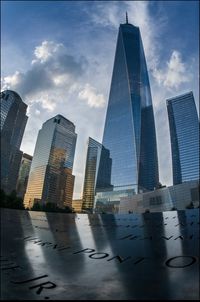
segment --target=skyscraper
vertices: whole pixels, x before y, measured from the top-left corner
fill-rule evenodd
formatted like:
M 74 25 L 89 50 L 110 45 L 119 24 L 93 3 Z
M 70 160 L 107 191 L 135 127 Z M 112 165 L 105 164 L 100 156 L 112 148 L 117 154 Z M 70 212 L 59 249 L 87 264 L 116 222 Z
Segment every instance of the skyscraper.
M 75 132 L 75 125 L 61 115 L 56 115 L 56 116 L 46 121 L 39 132 L 32 161 L 26 194 L 25 193 L 24 203 L 26 208 L 31 208 L 35 202 L 42 204 L 49 202 L 56 204 L 58 207 L 71 206 L 74 182 L 74 177 L 72 173 L 77 134 Z
M 29 174 L 32 160 L 32 156 L 29 155 L 25 153 L 23 153 L 23 154 L 20 166 L 19 173 L 18 177 L 16 190 L 19 197 L 24 198 L 28 181 Z
M 10 193 L 14 190 L 16 190 L 16 187 L 20 164 L 23 152 L 20 151 L 20 147 L 23 135 L 27 121 L 28 117 L 26 115 L 27 106 L 22 100 L 20 96 L 16 92 L 9 90 L 1 92 L 1 187 L 6 193 Z
M 199 131 L 199 122 L 193 94 L 194 93 L 191 92 L 166 100 L 167 106 L 169 123 L 171 143 L 172 158 L 173 180 L 173 185 L 179 184 L 186 181 L 195 180 L 199 179 L 199 138 L 200 140 Z
M 90 137 L 89 136 L 88 144 L 87 157 L 86 161 L 85 174 L 84 184 L 83 193 L 83 200 L 82 209 L 91 211 L 93 209 L 94 201 L 95 190 L 96 180 L 96 176 L 98 169 L 101 151 L 102 146 L 101 144 Z
M 110 156 L 112 163 L 110 179 L 112 183 L 103 185 L 106 166 L 102 164 L 103 158 L 101 157 L 97 179 L 96 192 L 111 191 L 127 192 L 130 191 L 137 193 L 143 191 L 153 190 L 158 184 L 158 166 L 156 138 L 154 119 L 151 94 L 146 62 L 139 28 L 128 23 L 128 17 L 126 23 L 120 25 L 119 30 L 110 91 L 102 145 L 110 152 Z

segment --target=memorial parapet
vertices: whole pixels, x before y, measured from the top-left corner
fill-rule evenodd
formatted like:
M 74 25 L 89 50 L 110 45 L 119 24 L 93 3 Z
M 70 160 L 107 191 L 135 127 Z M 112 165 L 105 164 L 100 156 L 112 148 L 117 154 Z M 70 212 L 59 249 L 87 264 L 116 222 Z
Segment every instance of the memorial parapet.
M 157 213 L 113 215 L 109 214 L 80 214 L 50 213 L 5 209 L 1 209 L 1 299 L 6 300 L 16 299 L 21 300 L 27 299 L 36 300 L 80 300 L 103 299 L 107 300 L 134 299 L 199 299 L 199 213 L 198 209 Z

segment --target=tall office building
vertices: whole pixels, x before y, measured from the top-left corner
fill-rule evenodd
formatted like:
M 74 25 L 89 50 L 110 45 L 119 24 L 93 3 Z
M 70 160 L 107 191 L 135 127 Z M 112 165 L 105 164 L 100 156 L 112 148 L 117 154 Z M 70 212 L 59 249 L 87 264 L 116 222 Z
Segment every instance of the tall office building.
M 112 162 L 110 182 L 106 183 L 104 178 L 106 166 L 102 164 L 103 157 L 101 156 L 97 180 L 96 189 L 97 195 L 103 197 L 102 192 L 113 190 L 116 194 L 117 191 L 126 194 L 131 191 L 136 193 L 144 191 L 153 190 L 158 184 L 158 166 L 156 138 L 154 119 L 151 94 L 146 62 L 139 28 L 128 23 L 128 18 L 126 18 L 126 23 L 120 25 L 119 30 L 113 71 L 109 98 L 106 118 L 102 144 L 110 153 L 110 157 Z
M 24 198 L 28 181 L 29 174 L 32 160 L 32 156 L 29 155 L 25 153 L 23 153 L 23 154 L 20 166 L 19 173 L 18 177 L 16 190 L 19 197 Z
M 92 211 L 94 204 L 95 188 L 97 176 L 96 176 L 98 169 L 101 152 L 102 145 L 100 143 L 89 137 L 88 144 L 87 157 L 86 161 L 85 174 L 84 184 L 83 193 L 83 198 L 82 209 L 85 210 Z
M 1 92 L 0 99 L 1 97 L 1 188 L 8 194 L 15 190 L 22 156 L 23 152 L 20 151 L 20 147 L 23 135 L 27 121 L 28 117 L 26 115 L 27 106 L 22 100 L 20 96 L 16 92 L 9 90 Z
M 169 99 L 166 101 L 167 105 L 169 124 L 170 130 L 171 144 L 172 158 L 173 180 L 174 185 L 182 183 L 186 181 L 195 180 L 199 179 L 199 141 L 200 137 L 199 132 L 199 123 L 197 111 L 194 99 L 193 94 L 194 93 L 191 92 Z
M 71 208 L 74 182 L 74 177 L 72 173 L 77 134 L 75 132 L 75 125 L 61 115 L 56 115 L 56 116 L 46 121 L 39 132 L 32 161 L 28 184 L 24 200 L 25 207 L 30 208 L 37 202 L 42 205 L 48 202 L 54 203 L 59 207 L 70 206 Z

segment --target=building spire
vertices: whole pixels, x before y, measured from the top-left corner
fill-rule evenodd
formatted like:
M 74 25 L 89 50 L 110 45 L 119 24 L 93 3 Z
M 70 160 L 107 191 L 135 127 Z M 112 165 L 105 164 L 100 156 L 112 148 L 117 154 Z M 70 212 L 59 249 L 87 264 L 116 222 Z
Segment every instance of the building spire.
M 128 13 L 126 11 L 126 24 L 128 24 Z

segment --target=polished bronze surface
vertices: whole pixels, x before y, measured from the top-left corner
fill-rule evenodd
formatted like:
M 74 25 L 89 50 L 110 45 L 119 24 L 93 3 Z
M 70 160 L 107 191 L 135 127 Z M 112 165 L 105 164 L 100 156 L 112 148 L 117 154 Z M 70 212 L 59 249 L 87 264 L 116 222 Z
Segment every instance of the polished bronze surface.
M 62 300 L 119 299 L 199 299 L 199 213 L 198 209 L 182 211 L 173 211 L 161 213 L 129 214 L 124 215 L 94 214 L 71 214 L 49 213 L 29 211 L 1 209 L 1 299 Z

